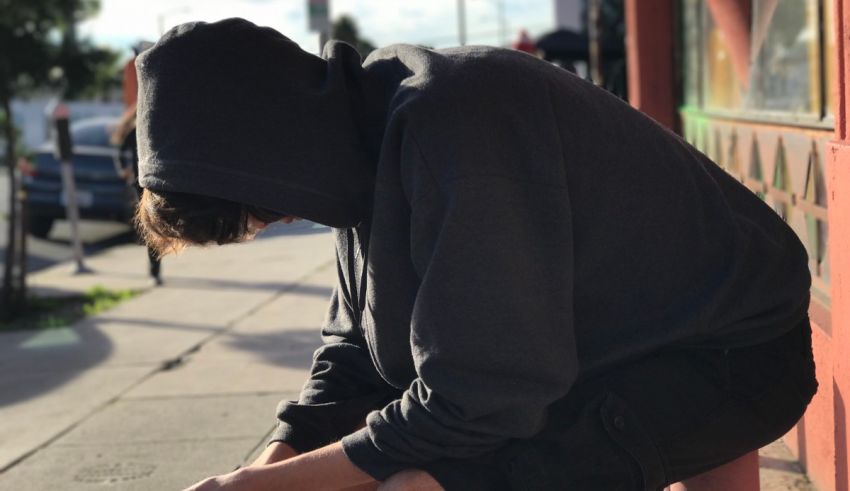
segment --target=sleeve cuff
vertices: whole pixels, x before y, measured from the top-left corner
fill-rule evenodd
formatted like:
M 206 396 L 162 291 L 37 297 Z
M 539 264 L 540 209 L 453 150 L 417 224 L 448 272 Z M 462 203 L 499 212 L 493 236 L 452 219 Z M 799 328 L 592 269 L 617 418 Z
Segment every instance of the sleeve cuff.
M 344 437 L 341 442 L 345 454 L 353 464 L 378 481 L 382 481 L 403 470 L 412 468 L 416 465 L 399 463 L 390 458 L 375 446 L 370 437 L 368 426 Z
M 309 437 L 310 432 L 296 430 L 295 428 L 287 423 L 279 422 L 277 426 L 273 431 L 268 441 L 267 445 L 276 442 L 282 442 L 287 444 L 300 454 L 310 451 L 322 445 L 316 442 L 314 438 Z

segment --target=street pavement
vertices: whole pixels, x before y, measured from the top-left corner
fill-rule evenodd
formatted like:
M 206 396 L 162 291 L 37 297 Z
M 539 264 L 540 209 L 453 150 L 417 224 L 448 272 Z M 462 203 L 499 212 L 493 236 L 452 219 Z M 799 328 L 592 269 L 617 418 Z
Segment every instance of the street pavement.
M 260 451 L 273 426 L 275 405 L 281 398 L 296 398 L 307 372 L 336 273 L 332 239 L 328 229 L 304 222 L 278 226 L 251 243 L 189 251 L 163 261 L 165 286 L 153 288 L 145 276 L 147 255 L 142 247 L 131 245 L 117 246 L 91 259 L 95 274 L 71 276 L 65 263 L 31 276 L 34 291 L 43 296 L 83 290 L 96 283 L 109 287 L 147 289 L 143 294 L 111 310 L 62 329 L 0 333 L 0 490 L 88 490 L 109 487 L 125 490 L 178 490 L 208 475 L 231 471 Z
M 146 276 L 147 260 L 144 248 L 133 245 L 115 246 L 88 259 L 94 274 L 72 276 L 66 262 L 30 276 L 31 291 L 40 296 L 68 295 L 100 284 L 113 289 L 130 288 L 146 292 L 111 310 L 64 328 L 0 333 L 0 491 L 58 490 L 87 491 L 107 489 L 136 490 L 179 490 L 206 476 L 228 472 L 250 461 L 261 451 L 274 425 L 274 411 L 279 399 L 295 399 L 308 371 L 313 350 L 320 344 L 319 329 L 336 276 L 332 238 L 329 230 L 303 221 L 287 226 L 277 224 L 252 243 L 192 250 L 163 261 L 165 286 L 153 287 Z M 782 443 L 778 441 L 761 452 L 762 491 L 816 491 Z

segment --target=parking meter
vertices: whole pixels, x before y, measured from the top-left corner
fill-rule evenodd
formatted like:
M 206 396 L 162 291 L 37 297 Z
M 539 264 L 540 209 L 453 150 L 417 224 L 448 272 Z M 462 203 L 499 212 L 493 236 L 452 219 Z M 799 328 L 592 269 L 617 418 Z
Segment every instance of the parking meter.
M 72 248 L 75 264 L 73 272 L 77 274 L 89 272 L 84 263 L 82 243 L 79 233 L 79 213 L 73 164 L 73 148 L 69 124 L 69 111 L 66 105 L 58 104 L 53 114 L 54 124 L 54 155 L 60 163 L 63 190 L 60 196 L 66 210 L 66 216 L 70 226 Z

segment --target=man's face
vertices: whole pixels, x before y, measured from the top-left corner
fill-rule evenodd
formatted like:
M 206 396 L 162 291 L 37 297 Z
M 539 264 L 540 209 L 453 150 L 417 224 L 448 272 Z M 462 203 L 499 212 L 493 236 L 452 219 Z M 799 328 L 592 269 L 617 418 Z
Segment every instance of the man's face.
M 249 235 L 253 237 L 255 235 L 268 226 L 269 224 L 275 222 L 267 222 L 256 217 L 250 213 L 248 215 L 248 225 L 247 227 Z M 289 224 L 302 218 L 292 216 L 285 216 L 275 221 L 277 221 L 287 224 Z

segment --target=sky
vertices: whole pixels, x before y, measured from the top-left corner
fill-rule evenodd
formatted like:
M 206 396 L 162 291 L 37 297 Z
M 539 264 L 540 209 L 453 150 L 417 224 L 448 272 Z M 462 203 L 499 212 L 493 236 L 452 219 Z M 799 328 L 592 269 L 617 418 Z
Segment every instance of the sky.
M 181 23 L 198 20 L 213 21 L 235 16 L 245 18 L 260 25 L 273 27 L 301 45 L 303 49 L 314 52 L 318 51 L 318 34 L 309 32 L 307 24 L 307 0 L 101 0 L 101 9 L 98 15 L 80 25 L 79 33 L 90 38 L 96 43 L 122 50 L 129 54 L 130 46 L 140 40 L 155 41 L 160 34 L 160 27 L 167 29 Z M 442 47 L 458 44 L 457 0 L 329 0 L 331 19 L 345 13 L 354 17 L 359 27 L 361 35 L 379 46 L 402 42 Z M 499 13 L 501 5 L 505 13 L 507 42 L 514 40 L 519 30 L 525 28 L 533 35 L 550 31 L 554 25 L 554 9 L 552 0 L 465 0 L 468 44 L 500 44 L 500 28 Z

